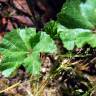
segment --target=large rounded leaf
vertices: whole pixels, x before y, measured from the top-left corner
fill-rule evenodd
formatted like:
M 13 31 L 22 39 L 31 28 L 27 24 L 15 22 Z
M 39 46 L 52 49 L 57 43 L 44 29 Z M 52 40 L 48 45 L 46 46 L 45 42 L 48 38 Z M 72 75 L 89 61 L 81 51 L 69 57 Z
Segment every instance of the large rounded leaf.
M 61 11 L 58 15 L 58 21 L 64 25 L 71 28 L 83 28 L 94 29 L 96 25 L 96 0 L 84 0 L 86 1 L 78 0 L 66 0 L 66 4 L 65 2 L 61 10 Z
M 49 35 L 48 35 L 44 32 L 42 32 L 36 33 L 36 29 L 34 28 L 27 28 L 23 29 L 16 29 L 9 33 L 7 33 L 0 44 L 0 54 L 2 54 L 2 58 L 3 57 L 1 62 L 0 63 L 0 69 L 5 76 L 8 76 L 12 74 L 19 66 L 23 65 L 28 72 L 33 74 L 36 75 L 34 74 L 39 74 L 40 70 L 41 63 L 40 60 L 40 53 L 43 52 L 51 53 L 56 52 L 56 45 L 55 45 L 53 40 L 51 39 Z
M 62 29 L 61 33 L 60 31 L 59 34 L 60 32 L 60 37 L 63 43 L 63 45 L 66 49 L 71 50 L 73 50 L 76 45 L 78 46 L 76 47 L 80 47 L 80 48 L 84 46 L 84 44 L 89 43 L 87 41 L 91 38 L 92 32 L 90 30 L 77 28 L 78 29 L 66 29 L 68 28 L 64 29 L 66 28 Z M 90 36 L 90 34 L 91 34 L 91 35 Z

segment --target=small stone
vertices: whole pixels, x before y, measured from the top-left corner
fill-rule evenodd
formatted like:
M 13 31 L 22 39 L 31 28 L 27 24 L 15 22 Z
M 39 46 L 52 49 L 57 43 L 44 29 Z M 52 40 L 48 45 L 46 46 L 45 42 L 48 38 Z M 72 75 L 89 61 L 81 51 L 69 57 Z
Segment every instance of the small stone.
M 41 70 L 41 72 L 46 73 L 46 68 L 43 67 Z

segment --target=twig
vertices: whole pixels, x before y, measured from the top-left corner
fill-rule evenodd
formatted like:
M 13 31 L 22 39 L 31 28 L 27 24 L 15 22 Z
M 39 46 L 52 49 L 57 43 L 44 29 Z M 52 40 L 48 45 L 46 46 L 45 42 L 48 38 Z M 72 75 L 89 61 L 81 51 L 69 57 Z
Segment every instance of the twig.
M 19 85 L 21 83 L 19 82 L 15 84 L 1 91 L 0 92 L 1 93 L 5 92 L 12 89 L 13 88 Z

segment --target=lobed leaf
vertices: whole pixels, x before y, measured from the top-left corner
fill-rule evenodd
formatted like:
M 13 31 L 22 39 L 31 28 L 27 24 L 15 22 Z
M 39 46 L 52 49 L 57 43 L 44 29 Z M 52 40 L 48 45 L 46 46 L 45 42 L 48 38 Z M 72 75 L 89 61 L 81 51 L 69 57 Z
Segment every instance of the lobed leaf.
M 70 28 L 83 28 L 87 29 L 86 28 L 90 29 L 94 29 L 96 25 L 96 0 L 85 0 L 85 2 L 84 2 L 81 0 L 67 0 L 66 3 L 65 2 L 61 10 L 61 11 L 58 15 L 58 21 L 64 25 Z
M 34 75 L 39 74 L 40 72 L 41 61 L 40 60 L 40 56 L 39 56 L 41 52 L 46 52 L 51 53 L 56 52 L 56 44 L 55 46 L 54 42 L 49 35 L 48 35 L 44 32 L 42 32 L 36 33 L 36 29 L 34 28 L 26 28 L 24 29 L 16 29 L 9 33 L 5 35 L 5 36 L 0 44 L 0 55 L 1 53 L 3 57 L 1 62 L 0 63 L 0 69 L 5 76 L 8 76 L 12 74 L 16 69 L 22 65 L 24 66 L 27 71 L 28 72 Z
M 68 49 L 68 50 L 73 50 L 76 45 L 78 48 L 82 48 L 85 44 L 89 44 L 91 47 L 95 48 L 96 47 L 96 38 L 95 37 L 96 37 L 96 34 L 93 33 L 90 29 L 82 29 L 82 28 L 69 29 L 69 28 L 65 27 L 63 25 L 60 25 L 61 24 L 54 21 L 54 22 L 52 20 L 51 25 L 50 22 L 49 23 L 50 25 L 48 25 L 48 27 L 50 27 L 51 29 L 50 30 L 51 32 L 50 32 L 50 35 L 53 35 L 55 38 L 56 34 L 55 35 L 52 33 L 54 29 L 52 29 L 52 26 L 53 25 L 52 22 L 54 23 L 55 22 L 57 24 L 54 26 L 55 27 L 56 32 L 62 41 L 64 48 Z M 47 28 L 47 25 L 46 28 Z M 94 41 L 94 42 L 93 42 Z

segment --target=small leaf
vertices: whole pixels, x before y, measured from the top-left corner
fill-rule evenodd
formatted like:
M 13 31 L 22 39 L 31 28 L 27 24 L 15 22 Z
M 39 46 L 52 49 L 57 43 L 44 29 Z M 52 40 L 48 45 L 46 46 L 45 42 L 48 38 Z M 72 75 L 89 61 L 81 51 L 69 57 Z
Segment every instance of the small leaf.
M 51 21 L 47 23 L 44 27 L 44 31 L 49 34 L 50 34 L 50 35 L 53 39 L 57 33 L 57 29 L 59 25 L 59 23 L 52 20 Z

